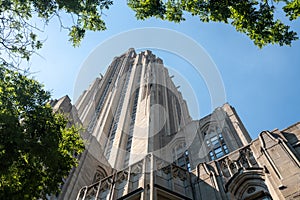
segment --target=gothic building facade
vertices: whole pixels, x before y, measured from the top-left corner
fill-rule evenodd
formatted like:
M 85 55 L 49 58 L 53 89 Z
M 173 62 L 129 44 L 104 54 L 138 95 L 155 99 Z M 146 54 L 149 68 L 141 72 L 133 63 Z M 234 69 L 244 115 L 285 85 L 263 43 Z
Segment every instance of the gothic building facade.
M 259 134 L 258 138 L 252 140 L 234 108 L 227 103 L 216 109 L 209 115 L 199 120 L 194 120 L 190 117 L 186 102 L 174 84 L 162 60 L 154 55 L 148 50 L 137 54 L 134 49 L 130 49 L 122 55 L 114 58 L 105 75 L 96 79 L 82 94 L 73 106 L 67 96 L 52 102 L 53 108 L 69 114 L 70 123 L 79 124 L 86 128 L 82 135 L 86 143 L 86 150 L 80 156 L 79 166 L 71 171 L 63 186 L 59 199 L 70 199 L 85 200 L 89 199 L 110 200 L 120 199 L 137 200 L 170 200 L 191 199 L 196 200 L 215 199 L 260 200 L 275 199 L 300 199 L 300 123 L 295 124 L 283 130 L 264 131 Z

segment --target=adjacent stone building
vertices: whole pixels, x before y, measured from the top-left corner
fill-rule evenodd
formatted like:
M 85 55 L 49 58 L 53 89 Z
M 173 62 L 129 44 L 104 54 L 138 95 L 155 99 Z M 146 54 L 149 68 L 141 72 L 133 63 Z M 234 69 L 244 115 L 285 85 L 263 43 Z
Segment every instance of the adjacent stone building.
M 199 120 L 193 120 L 190 116 L 186 103 L 163 64 L 162 60 L 147 50 L 138 54 L 132 48 L 122 55 L 114 58 L 105 75 L 96 79 L 90 86 L 79 98 L 73 106 L 67 96 L 51 103 L 54 107 L 68 113 L 72 122 L 82 124 L 87 130 L 81 134 L 86 141 L 86 151 L 80 155 L 80 165 L 71 171 L 63 186 L 59 199 L 72 199 L 85 200 L 89 199 L 110 200 L 120 199 L 137 200 L 169 200 L 192 199 L 196 200 L 217 199 L 265 200 L 270 199 L 300 199 L 300 123 L 295 124 L 283 130 L 263 131 L 256 140 L 252 140 L 234 108 L 227 103 L 216 109 L 209 115 Z

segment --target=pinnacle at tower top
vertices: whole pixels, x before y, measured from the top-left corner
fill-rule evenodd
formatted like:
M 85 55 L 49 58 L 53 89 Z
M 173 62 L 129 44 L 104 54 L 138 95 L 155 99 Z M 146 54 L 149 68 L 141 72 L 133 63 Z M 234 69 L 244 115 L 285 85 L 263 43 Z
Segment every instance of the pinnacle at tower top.
M 270 176 L 268 181 L 275 179 L 274 174 L 266 175 L 263 166 L 269 166 L 272 153 L 262 153 L 256 149 L 265 149 L 259 145 L 273 144 L 272 134 L 262 133 L 259 139 L 252 141 L 247 131 L 233 107 L 226 103 L 221 107 L 217 108 L 209 115 L 199 120 L 194 120 L 190 117 L 186 102 L 174 84 L 162 60 L 147 50 L 137 54 L 134 49 L 129 49 L 126 53 L 113 59 L 104 76 L 98 77 L 79 98 L 73 107 L 67 98 L 63 98 L 55 103 L 54 108 L 69 112 L 73 122 L 82 124 L 86 129 L 82 136 L 86 141 L 86 150 L 80 157 L 79 166 L 71 172 L 63 187 L 60 199 L 128 199 L 132 200 L 141 199 L 148 200 L 197 199 L 271 199 L 271 192 L 280 194 L 265 181 L 265 177 Z M 288 152 L 285 147 L 278 147 L 280 152 Z M 234 186 L 244 183 L 243 189 Z M 287 159 L 294 156 L 285 155 Z

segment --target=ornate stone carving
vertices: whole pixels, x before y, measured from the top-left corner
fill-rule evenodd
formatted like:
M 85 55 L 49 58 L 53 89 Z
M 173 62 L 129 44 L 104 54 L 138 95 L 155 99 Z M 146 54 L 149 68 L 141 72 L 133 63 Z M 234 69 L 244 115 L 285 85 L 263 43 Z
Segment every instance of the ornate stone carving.
M 139 162 L 139 163 L 134 164 L 131 169 L 131 173 L 135 175 L 140 174 L 143 172 L 143 162 Z
M 186 178 L 186 171 L 174 165 L 172 167 L 172 172 L 173 178 L 177 178 L 177 177 L 182 181 L 186 180 L 187 176 Z
M 221 160 L 220 164 L 222 175 L 227 178 L 229 178 L 231 176 L 229 171 L 228 166 L 225 160 Z
M 128 176 L 128 172 L 126 171 L 122 171 L 118 173 L 117 172 L 116 178 L 116 182 L 120 183 L 124 181 L 125 180 L 127 180 Z

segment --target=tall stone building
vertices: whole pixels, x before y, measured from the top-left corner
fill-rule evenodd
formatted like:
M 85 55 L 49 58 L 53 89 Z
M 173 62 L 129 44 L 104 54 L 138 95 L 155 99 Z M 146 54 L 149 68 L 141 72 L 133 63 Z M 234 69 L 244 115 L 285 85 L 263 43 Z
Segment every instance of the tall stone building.
M 89 199 L 110 200 L 118 199 L 139 200 L 168 200 L 191 199 L 197 200 L 214 199 L 243 199 L 247 200 L 262 199 L 300 199 L 300 122 L 283 130 L 263 131 L 256 140 L 252 140 L 233 107 L 227 104 L 215 109 L 211 114 L 199 120 L 194 120 L 190 117 L 186 103 L 163 64 L 162 60 L 147 50 L 138 54 L 130 48 L 127 52 L 113 60 L 104 76 L 97 78 L 79 98 L 75 105 L 71 105 L 69 98 L 65 97 L 52 103 L 55 109 L 70 113 L 70 122 L 82 124 L 86 129 L 82 136 L 86 141 L 86 151 L 80 155 L 80 165 L 71 171 L 63 186 L 59 199 L 72 199 L 85 200 Z

